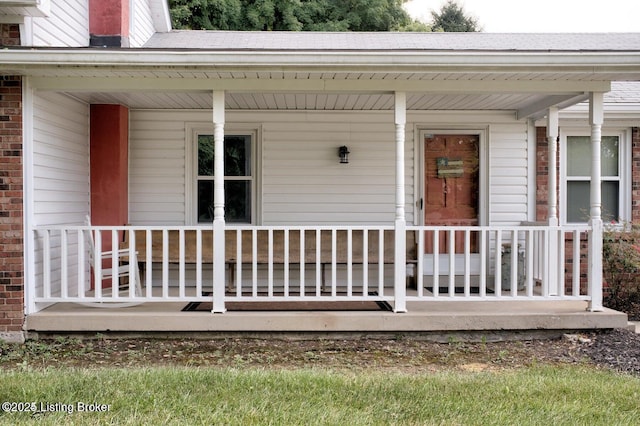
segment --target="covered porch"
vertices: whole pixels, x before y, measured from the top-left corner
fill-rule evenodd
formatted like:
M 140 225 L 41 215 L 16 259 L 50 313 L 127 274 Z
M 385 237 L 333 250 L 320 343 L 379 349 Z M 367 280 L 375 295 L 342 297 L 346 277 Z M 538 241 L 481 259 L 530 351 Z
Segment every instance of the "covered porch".
M 624 64 L 595 76 L 591 64 L 604 58 L 561 54 L 567 65 L 549 65 L 548 58 L 519 53 L 516 60 L 507 52 L 475 57 L 476 63 L 448 69 L 451 58 L 439 52 L 379 52 L 365 47 L 359 56 L 328 48 L 318 64 L 317 51 L 293 49 L 277 55 L 267 49 L 258 60 L 249 52 L 206 51 L 179 55 L 186 65 L 157 65 L 159 52 L 93 52 L 111 66 L 103 68 L 86 63 L 80 52 L 64 51 L 54 72 L 41 63 L 28 71 L 27 100 L 34 112 L 28 133 L 33 161 L 27 166 L 33 215 L 26 218 L 26 297 L 27 327 L 32 330 L 207 330 L 266 331 L 270 329 L 360 331 L 384 330 L 586 328 L 623 326 L 624 316 L 603 308 L 600 150 L 603 119 L 603 96 L 613 78 L 632 78 Z M 537 221 L 535 201 L 535 120 L 543 120 L 547 129 L 549 188 L 556 188 L 559 110 L 588 99 L 588 127 L 592 152 L 588 217 L 583 224 L 560 224 L 556 191 L 549 191 L 545 221 Z M 81 182 L 98 174 L 89 133 L 101 120 L 90 112 L 95 105 L 121 106 L 127 130 L 108 131 L 121 163 L 102 173 L 116 173 L 117 195 L 99 198 Z M 443 194 L 475 164 L 473 218 L 434 218 L 429 178 L 431 161 L 437 168 L 432 180 L 443 183 Z M 472 140 L 477 153 L 474 161 L 461 160 L 458 154 L 431 154 L 430 145 L 440 137 L 463 136 Z M 387 303 L 390 309 L 360 312 L 355 309 L 278 310 L 277 303 Z M 228 138 L 251 153 L 250 173 L 229 173 Z M 65 163 L 79 190 L 48 189 L 51 176 L 64 181 Z M 275 312 L 229 309 L 234 303 L 272 303 Z M 202 171 L 198 162 L 208 140 L 211 151 L 211 171 Z M 55 125 L 52 116 L 65 116 L 81 129 L 69 137 L 69 124 Z M 190 303 L 209 304 L 207 313 L 182 310 Z M 60 147 L 73 140 L 70 159 Z M 339 158 L 340 147 L 348 147 L 349 159 Z M 103 215 L 117 202 L 119 213 Z M 60 163 L 56 171 L 50 171 L 50 158 Z M 91 156 L 90 168 L 76 165 Z M 203 209 L 200 201 L 210 196 L 212 202 Z M 161 53 L 177 60 L 176 50 Z M 237 203 L 245 205 L 244 214 L 237 213 Z M 230 201 L 229 193 L 243 195 Z

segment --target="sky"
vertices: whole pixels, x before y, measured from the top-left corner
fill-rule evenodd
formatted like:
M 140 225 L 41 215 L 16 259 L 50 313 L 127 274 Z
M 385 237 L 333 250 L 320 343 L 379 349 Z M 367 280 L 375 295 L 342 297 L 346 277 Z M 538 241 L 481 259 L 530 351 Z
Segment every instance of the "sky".
M 457 2 L 469 16 L 476 18 L 484 32 L 500 33 L 517 32 L 640 32 L 640 0 L 537 0 L 533 1 L 513 0 L 457 0 Z M 411 0 L 404 4 L 406 9 L 414 18 L 427 22 L 431 21 L 431 11 L 438 11 L 447 0 Z

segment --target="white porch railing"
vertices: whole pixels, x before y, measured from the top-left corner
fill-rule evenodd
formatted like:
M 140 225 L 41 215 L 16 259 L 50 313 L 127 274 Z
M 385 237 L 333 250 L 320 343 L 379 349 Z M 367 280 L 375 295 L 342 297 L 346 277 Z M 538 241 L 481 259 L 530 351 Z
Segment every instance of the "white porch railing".
M 591 300 L 592 292 L 601 290 L 587 285 L 587 243 L 592 234 L 587 225 L 557 228 L 548 226 L 466 227 L 407 226 L 407 234 L 396 236 L 392 226 L 228 226 L 225 233 L 225 301 L 246 301 L 373 300 L 399 303 L 396 297 L 404 297 L 401 303 L 439 300 Z M 68 302 L 114 305 L 119 303 L 212 301 L 214 289 L 213 274 L 214 254 L 212 226 L 158 227 L 65 226 L 61 227 L 38 227 L 33 230 L 35 253 L 34 282 L 30 284 L 30 294 L 36 304 Z M 396 267 L 406 268 L 408 284 L 406 295 L 397 296 L 394 285 Z M 406 247 L 406 265 L 395 266 L 396 237 Z M 119 269 L 124 277 L 114 274 L 104 278 L 103 271 Z M 550 241 L 557 241 L 557 247 L 550 247 Z
M 528 300 L 545 299 L 590 300 L 587 288 L 586 272 L 587 258 L 586 250 L 591 228 L 585 225 L 566 227 L 532 226 L 506 227 L 407 227 L 417 233 L 417 252 L 425 254 L 418 257 L 416 277 L 416 294 L 407 296 L 407 300 Z M 551 247 L 550 241 L 557 241 L 557 248 Z

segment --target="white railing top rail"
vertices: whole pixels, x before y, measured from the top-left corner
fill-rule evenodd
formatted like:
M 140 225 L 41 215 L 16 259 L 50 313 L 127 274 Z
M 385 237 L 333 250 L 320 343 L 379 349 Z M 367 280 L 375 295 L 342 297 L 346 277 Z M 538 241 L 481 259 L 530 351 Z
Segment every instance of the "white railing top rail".
M 447 231 L 464 231 L 468 230 L 479 231 L 485 230 L 496 231 L 511 231 L 515 230 L 520 231 L 539 231 L 546 228 L 556 230 L 561 230 L 565 232 L 582 231 L 588 231 L 593 228 L 587 224 L 572 224 L 570 225 L 555 226 L 543 225 L 514 225 L 510 226 L 504 225 L 490 225 L 474 226 L 452 225 L 407 225 L 406 230 Z

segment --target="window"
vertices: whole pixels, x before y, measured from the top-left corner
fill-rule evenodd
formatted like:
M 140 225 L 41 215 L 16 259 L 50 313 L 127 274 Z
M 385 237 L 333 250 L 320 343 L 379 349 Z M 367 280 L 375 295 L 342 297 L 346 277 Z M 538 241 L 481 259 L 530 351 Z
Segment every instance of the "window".
M 569 134 L 563 139 L 565 156 L 564 171 L 564 203 L 563 215 L 566 223 L 577 223 L 589 221 L 590 203 L 591 163 L 591 135 L 577 134 Z M 601 181 L 602 217 L 605 222 L 628 220 L 629 216 L 627 205 L 628 196 L 625 196 L 628 183 L 625 162 L 628 158 L 625 148 L 626 144 L 624 134 L 603 134 L 601 141 Z
M 227 222 L 244 223 L 252 223 L 252 217 L 254 185 L 254 174 L 252 144 L 252 135 L 225 135 L 224 142 L 224 156 L 225 218 Z M 213 134 L 197 133 L 197 171 L 196 184 L 197 202 L 196 211 L 198 223 L 205 223 L 213 221 L 214 199 L 214 139 Z

